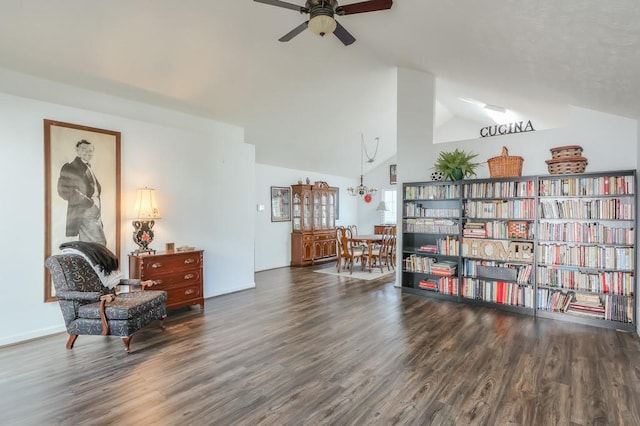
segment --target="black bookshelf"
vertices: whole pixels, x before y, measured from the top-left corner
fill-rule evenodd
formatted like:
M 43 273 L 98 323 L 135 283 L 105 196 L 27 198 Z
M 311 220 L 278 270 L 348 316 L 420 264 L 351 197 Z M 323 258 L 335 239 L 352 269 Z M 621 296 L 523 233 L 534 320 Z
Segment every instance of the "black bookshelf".
M 636 172 L 631 170 L 573 175 L 545 175 L 492 179 L 479 179 L 448 182 L 416 182 L 403 184 L 403 200 L 402 289 L 409 293 L 540 317 L 629 331 L 635 330 L 637 306 L 635 296 L 637 292 L 636 271 Z M 455 265 L 446 287 L 432 282 L 443 279 L 443 269 L 434 275 L 428 266 L 440 263 Z M 442 241 L 446 241 L 447 253 L 442 252 Z

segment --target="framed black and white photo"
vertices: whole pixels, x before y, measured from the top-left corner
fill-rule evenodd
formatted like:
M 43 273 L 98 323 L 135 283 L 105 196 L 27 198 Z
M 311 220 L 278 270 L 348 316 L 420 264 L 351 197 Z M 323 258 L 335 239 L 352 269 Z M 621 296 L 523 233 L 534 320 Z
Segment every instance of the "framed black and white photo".
M 271 222 L 282 222 L 291 220 L 291 191 L 290 187 L 277 187 L 271 186 Z
M 390 184 L 392 184 L 392 185 L 397 183 L 397 165 L 395 164 L 391 164 L 390 167 Z
M 119 132 L 60 122 L 44 119 L 45 196 L 45 259 L 53 254 L 60 253 L 59 244 L 70 241 L 83 241 L 94 242 L 104 245 L 119 257 L 120 251 L 120 146 L 121 138 Z M 44 298 L 45 302 L 56 300 L 49 272 L 45 269 Z

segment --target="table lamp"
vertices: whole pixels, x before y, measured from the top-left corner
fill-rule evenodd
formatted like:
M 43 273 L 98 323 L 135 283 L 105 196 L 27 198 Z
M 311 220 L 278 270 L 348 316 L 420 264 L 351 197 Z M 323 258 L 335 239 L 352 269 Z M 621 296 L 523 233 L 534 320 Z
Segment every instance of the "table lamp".
M 148 247 L 154 238 L 154 233 L 152 229 L 155 223 L 153 220 L 161 218 L 159 210 L 156 202 L 154 189 L 146 187 L 142 189 L 137 189 L 136 198 L 134 206 L 134 217 L 135 219 L 132 223 L 134 228 L 133 237 L 133 241 L 140 247 L 132 253 L 137 254 L 156 252 Z
M 385 223 L 384 216 L 385 218 L 385 211 L 387 211 L 388 210 L 385 202 L 384 201 L 380 201 L 376 209 L 376 210 L 380 212 L 381 221 L 380 221 L 383 226 Z

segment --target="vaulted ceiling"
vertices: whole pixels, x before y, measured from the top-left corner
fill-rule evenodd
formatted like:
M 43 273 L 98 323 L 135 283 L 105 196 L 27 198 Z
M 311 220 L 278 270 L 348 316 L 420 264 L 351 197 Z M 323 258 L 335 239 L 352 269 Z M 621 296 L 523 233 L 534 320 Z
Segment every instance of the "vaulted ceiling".
M 454 1 L 396 0 L 391 10 L 338 17 L 338 21 L 358 39 L 347 48 L 333 35 L 322 38 L 306 31 L 284 44 L 277 39 L 308 18 L 296 12 L 247 0 L 3 0 L 0 5 L 0 67 L 195 114 L 246 127 L 246 142 L 256 145 L 257 162 L 357 178 L 360 164 L 360 133 L 371 148 L 375 137 L 380 137 L 379 158 L 371 167 L 395 153 L 395 68 L 404 67 L 429 72 L 459 91 L 442 98 L 469 97 L 508 108 L 535 110 L 570 104 L 634 118 L 640 117 L 640 3 L 636 0 L 603 1 L 599 0 L 529 1 L 501 0 L 460 0 Z M 300 6 L 304 0 L 287 0 Z

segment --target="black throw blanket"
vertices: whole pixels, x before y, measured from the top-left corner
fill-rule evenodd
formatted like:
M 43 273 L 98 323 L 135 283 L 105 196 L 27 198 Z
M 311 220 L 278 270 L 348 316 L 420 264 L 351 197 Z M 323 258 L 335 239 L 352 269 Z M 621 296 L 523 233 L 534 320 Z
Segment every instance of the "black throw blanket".
M 94 265 L 107 275 L 114 271 L 118 271 L 119 262 L 117 257 L 106 247 L 100 244 L 91 242 L 72 241 L 63 243 L 60 245 L 60 249 L 71 248 L 82 252 L 89 258 Z

